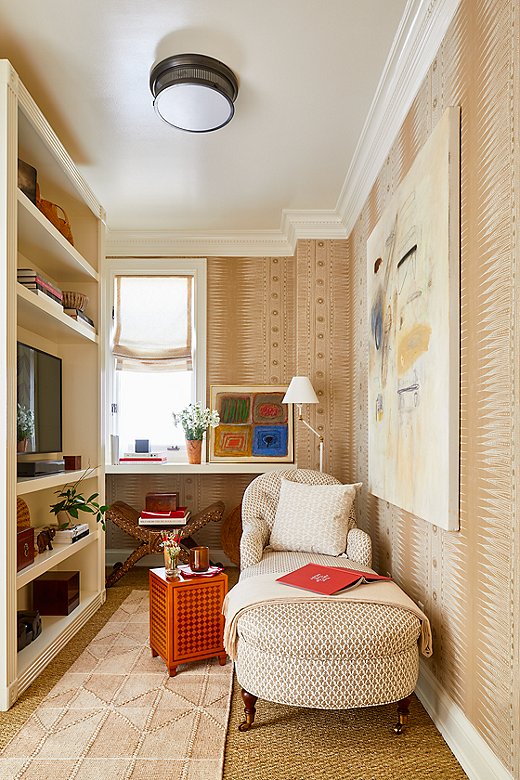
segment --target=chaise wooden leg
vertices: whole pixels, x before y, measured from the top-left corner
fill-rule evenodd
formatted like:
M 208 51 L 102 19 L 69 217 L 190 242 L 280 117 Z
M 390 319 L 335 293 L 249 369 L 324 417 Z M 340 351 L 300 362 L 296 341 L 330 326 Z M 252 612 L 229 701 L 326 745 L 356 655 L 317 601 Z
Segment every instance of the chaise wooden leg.
M 408 724 L 409 708 L 411 699 L 411 695 L 404 698 L 398 702 L 398 720 L 394 728 L 394 732 L 397 734 L 402 734 L 404 727 Z
M 250 729 L 255 717 L 256 710 L 255 705 L 258 697 L 247 692 L 246 690 L 242 689 L 241 693 L 245 706 L 244 711 L 245 715 L 245 719 L 238 727 L 239 731 L 244 732 Z

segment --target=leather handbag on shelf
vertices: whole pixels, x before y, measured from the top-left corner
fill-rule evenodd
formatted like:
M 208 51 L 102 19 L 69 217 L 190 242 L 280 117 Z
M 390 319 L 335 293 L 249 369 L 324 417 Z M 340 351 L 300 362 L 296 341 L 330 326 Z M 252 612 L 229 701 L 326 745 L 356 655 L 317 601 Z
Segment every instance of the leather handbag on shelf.
M 41 198 L 40 195 L 39 185 L 36 183 L 36 204 L 38 208 L 44 215 L 58 230 L 73 246 L 74 244 L 70 223 L 70 222 L 63 208 L 60 206 L 50 201 Z

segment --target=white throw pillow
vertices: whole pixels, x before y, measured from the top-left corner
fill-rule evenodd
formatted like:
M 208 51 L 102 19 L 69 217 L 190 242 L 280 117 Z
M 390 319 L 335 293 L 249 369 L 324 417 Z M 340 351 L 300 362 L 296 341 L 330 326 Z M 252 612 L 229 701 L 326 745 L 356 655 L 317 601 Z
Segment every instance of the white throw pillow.
M 349 520 L 349 514 L 356 495 L 356 491 L 362 483 L 351 485 L 336 484 L 332 485 L 313 485 L 282 479 L 279 499 L 269 543 L 272 549 L 283 551 L 311 552 L 337 556 L 345 551 Z

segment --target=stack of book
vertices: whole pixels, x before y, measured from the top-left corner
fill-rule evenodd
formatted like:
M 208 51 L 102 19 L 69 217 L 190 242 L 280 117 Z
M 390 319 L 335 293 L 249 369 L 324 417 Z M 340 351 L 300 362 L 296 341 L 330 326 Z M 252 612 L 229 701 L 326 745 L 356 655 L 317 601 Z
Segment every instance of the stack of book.
M 95 326 L 93 320 L 81 310 L 73 308 L 64 308 L 64 312 L 69 316 L 84 325 L 88 328 L 95 332 Z
M 63 293 L 56 285 L 45 278 L 33 269 L 29 268 L 17 268 L 17 281 L 25 287 L 38 295 L 45 295 L 60 304 L 63 304 Z
M 61 530 L 57 530 L 54 537 L 54 542 L 58 544 L 70 544 L 75 542 L 89 534 L 89 526 L 85 523 L 80 523 Z
M 176 509 L 168 512 L 153 512 L 142 510 L 137 523 L 142 526 L 156 526 L 160 528 L 166 528 L 172 526 L 181 526 L 186 525 L 192 513 L 185 506 L 181 506 Z
M 163 463 L 167 462 L 167 452 L 151 452 L 147 453 L 125 452 L 123 457 L 119 458 L 120 462 L 149 463 Z

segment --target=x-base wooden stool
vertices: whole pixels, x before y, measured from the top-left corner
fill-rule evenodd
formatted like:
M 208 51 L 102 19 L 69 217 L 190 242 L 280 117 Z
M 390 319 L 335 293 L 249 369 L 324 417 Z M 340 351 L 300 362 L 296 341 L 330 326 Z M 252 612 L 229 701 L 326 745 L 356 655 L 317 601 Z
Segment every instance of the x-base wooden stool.
M 132 568 L 139 559 L 150 554 L 162 554 L 161 542 L 163 529 L 155 527 L 140 526 L 137 522 L 141 513 L 128 504 L 122 501 L 117 501 L 110 506 L 106 513 L 106 517 L 140 543 L 131 553 L 123 563 L 113 570 L 106 580 L 105 587 L 110 587 Z M 217 501 L 190 518 L 185 526 L 175 527 L 175 531 L 180 535 L 182 539 L 186 539 L 210 522 L 219 522 L 222 518 L 225 507 L 223 502 Z M 189 552 L 186 548 L 181 555 L 181 561 L 187 562 Z

